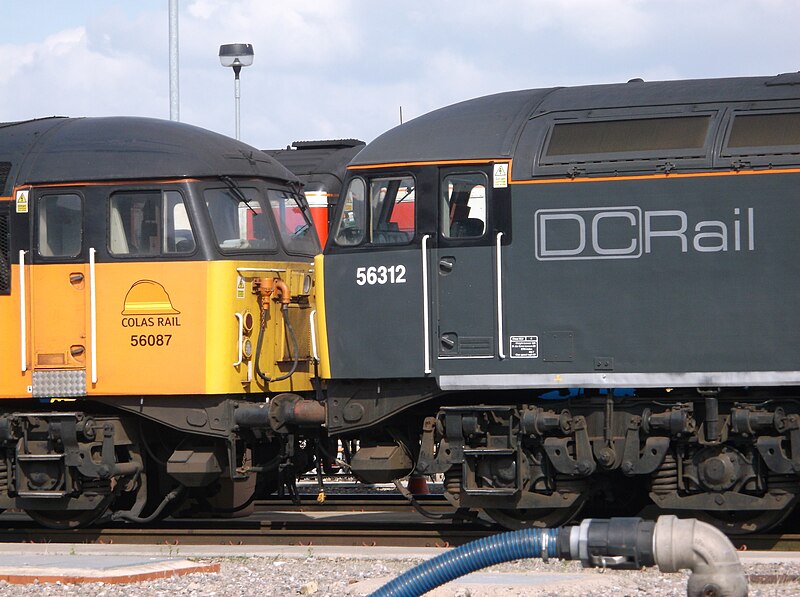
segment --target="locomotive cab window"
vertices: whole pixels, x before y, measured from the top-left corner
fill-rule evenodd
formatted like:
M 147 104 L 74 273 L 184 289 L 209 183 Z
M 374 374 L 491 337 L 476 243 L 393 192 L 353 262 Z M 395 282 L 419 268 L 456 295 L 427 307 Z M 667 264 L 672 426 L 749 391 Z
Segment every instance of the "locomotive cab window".
M 259 250 L 276 250 L 277 243 L 267 211 L 263 208 L 261 194 L 256 188 L 239 186 L 232 182 L 227 188 L 211 188 L 204 191 L 205 198 L 218 246 L 224 252 L 233 252 Z
M 366 185 L 364 180 L 360 178 L 351 179 L 349 186 L 343 196 L 343 207 L 334 236 L 335 243 L 341 246 L 352 246 L 360 244 L 364 238 L 367 217 L 366 206 Z
M 360 244 L 366 240 L 373 245 L 383 246 L 408 244 L 413 240 L 415 233 L 415 182 L 412 176 L 381 177 L 370 179 L 368 183 L 359 178 L 353 179 L 350 183 L 344 197 L 344 204 L 334 237 L 336 244 L 343 246 L 352 246 Z M 369 200 L 365 197 L 368 189 Z
M 176 191 L 131 191 L 112 193 L 109 206 L 109 250 L 112 255 L 123 256 L 151 256 L 193 253 L 196 246 L 192 230 L 181 194 Z
M 441 233 L 444 238 L 452 239 L 465 238 L 478 238 L 484 235 L 487 229 L 486 206 L 486 176 L 481 173 L 449 175 L 444 179 L 442 187 L 441 228 Z
M 290 191 L 270 189 L 268 193 L 271 208 L 281 236 L 284 246 L 288 252 L 310 255 L 314 255 L 319 252 L 319 243 L 308 212 L 303 206 L 299 197 Z
M 78 194 L 62 194 L 45 195 L 38 198 L 37 203 L 38 216 L 37 221 L 37 246 L 38 254 L 43 257 L 64 257 L 71 258 L 76 257 L 81 253 L 82 237 L 82 200 Z
M 371 243 L 377 245 L 391 245 L 406 244 L 414 238 L 415 224 L 415 189 L 413 177 L 398 177 L 396 178 L 383 178 L 373 179 L 370 184 L 370 195 L 372 223 L 372 230 Z

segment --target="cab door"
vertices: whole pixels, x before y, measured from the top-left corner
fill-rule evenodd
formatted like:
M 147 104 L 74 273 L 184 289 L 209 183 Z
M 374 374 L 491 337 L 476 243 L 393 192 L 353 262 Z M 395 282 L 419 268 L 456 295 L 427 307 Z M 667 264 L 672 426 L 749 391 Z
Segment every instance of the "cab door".
M 32 192 L 34 222 L 30 255 L 30 328 L 29 364 L 33 371 L 32 388 L 34 397 L 59 397 L 86 395 L 87 331 L 87 319 L 89 283 L 84 242 L 84 197 L 73 189 L 45 189 Z
M 490 188 L 488 170 L 472 168 L 443 169 L 440 174 L 439 197 L 439 223 L 434 265 L 437 293 L 438 338 L 435 344 L 439 361 L 439 372 L 443 374 L 475 371 L 476 361 L 494 359 L 500 349 L 498 342 L 497 296 L 494 247 L 490 222 Z
M 332 377 L 342 379 L 359 379 L 423 377 L 431 372 L 427 315 L 429 303 L 428 247 L 432 246 L 430 235 L 420 233 L 415 223 L 418 219 L 418 173 L 387 171 L 351 178 L 342 200 L 342 206 L 328 243 L 324 260 L 324 295 Z

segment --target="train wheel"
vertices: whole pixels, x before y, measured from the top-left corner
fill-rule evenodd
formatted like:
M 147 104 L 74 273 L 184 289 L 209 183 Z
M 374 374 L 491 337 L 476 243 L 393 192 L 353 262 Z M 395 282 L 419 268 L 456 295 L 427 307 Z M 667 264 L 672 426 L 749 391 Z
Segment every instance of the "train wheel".
M 561 526 L 568 523 L 576 517 L 586 503 L 586 498 L 582 496 L 577 499 L 569 507 L 549 509 L 484 509 L 485 513 L 496 522 L 507 529 L 514 530 L 525 528 L 551 528 Z
M 691 512 L 691 515 L 700 520 L 718 528 L 727 535 L 737 536 L 765 532 L 781 524 L 793 511 L 794 502 L 789 507 L 779 510 L 755 511 L 751 512 L 743 511 L 726 511 L 722 512 L 706 511 Z
M 76 529 L 88 526 L 100 519 L 107 511 L 113 499 L 114 495 L 107 495 L 93 510 L 69 511 L 47 510 L 26 510 L 26 513 L 37 523 L 45 527 L 58 530 Z

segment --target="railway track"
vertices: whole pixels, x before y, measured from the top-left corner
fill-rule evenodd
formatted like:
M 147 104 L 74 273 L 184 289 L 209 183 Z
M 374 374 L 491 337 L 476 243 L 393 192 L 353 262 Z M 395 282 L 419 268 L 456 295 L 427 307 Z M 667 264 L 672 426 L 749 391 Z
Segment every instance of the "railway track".
M 301 494 L 300 504 L 296 504 L 285 498 L 274 497 L 256 501 L 255 506 L 256 511 L 273 511 L 277 510 L 299 512 L 309 511 L 358 512 L 384 511 L 389 512 L 415 512 L 414 507 L 403 497 L 397 493 L 359 494 L 327 494 L 323 503 L 318 502 L 315 495 L 307 494 Z M 442 494 L 415 495 L 416 501 L 429 511 L 438 514 L 449 513 L 454 511 Z
M 406 500 L 396 494 L 348 495 L 329 495 L 322 504 L 316 502 L 314 495 L 303 495 L 299 505 L 287 499 L 273 498 L 256 502 L 252 514 L 241 518 L 172 518 L 154 524 L 140 526 L 118 523 L 108 523 L 96 528 L 62 530 L 42 529 L 22 513 L 7 513 L 0 515 L 0 543 L 77 543 L 157 545 L 250 545 L 359 546 L 447 547 L 459 545 L 504 529 L 489 523 L 439 521 L 423 517 L 412 508 Z M 731 539 L 738 549 L 755 551 L 800 551 L 800 533 L 750 535 Z M 418 501 L 432 514 L 453 512 L 442 495 L 418 496 Z

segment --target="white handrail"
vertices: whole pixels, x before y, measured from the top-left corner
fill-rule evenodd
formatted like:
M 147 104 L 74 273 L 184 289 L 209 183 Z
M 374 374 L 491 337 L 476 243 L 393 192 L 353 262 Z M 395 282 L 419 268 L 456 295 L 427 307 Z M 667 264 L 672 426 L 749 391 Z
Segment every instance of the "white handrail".
M 90 291 L 90 327 L 91 349 L 91 380 L 92 384 L 96 384 L 98 380 L 97 361 L 97 314 L 96 291 L 96 272 L 95 263 L 96 250 L 93 248 L 89 248 Z
M 504 346 L 503 317 L 502 271 L 501 242 L 503 236 L 503 232 L 498 232 L 496 239 L 496 287 L 497 309 L 498 339 L 498 355 L 500 359 L 505 359 Z
M 26 306 L 27 302 L 26 291 L 25 266 L 25 250 L 19 250 L 19 274 L 20 296 L 20 332 L 21 350 L 20 354 L 21 358 L 21 372 L 27 372 L 27 311 Z
M 243 337 L 244 333 L 243 328 L 243 317 L 241 313 L 233 313 L 238 322 L 238 360 L 232 366 L 237 367 L 242 364 L 243 358 Z
M 317 343 L 316 324 L 316 316 L 317 310 L 315 309 L 311 311 L 309 318 L 310 320 L 311 344 L 312 350 L 312 356 L 315 362 L 318 363 L 320 362 L 318 351 Z
M 424 361 L 424 373 L 427 375 L 431 373 L 430 336 L 429 305 L 428 257 L 427 250 L 428 241 L 431 235 L 424 235 L 422 239 L 422 275 L 423 297 L 423 307 Z

